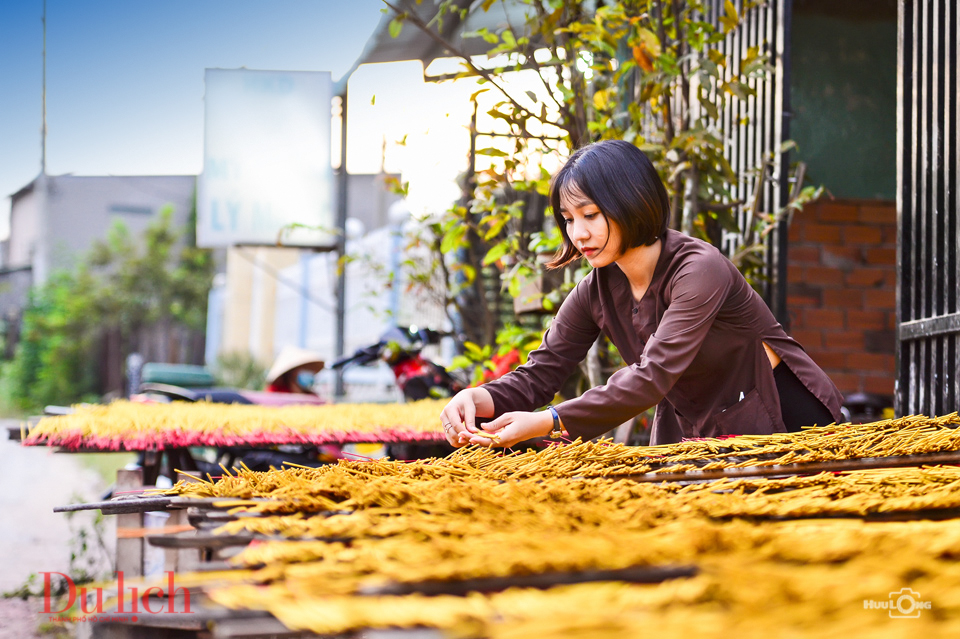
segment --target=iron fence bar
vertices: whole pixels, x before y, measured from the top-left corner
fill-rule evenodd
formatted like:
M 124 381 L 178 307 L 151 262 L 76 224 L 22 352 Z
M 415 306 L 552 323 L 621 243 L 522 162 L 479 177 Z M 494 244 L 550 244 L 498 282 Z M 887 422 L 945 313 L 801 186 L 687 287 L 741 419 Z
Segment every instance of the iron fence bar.
M 789 35 L 792 29 L 793 0 L 783 0 L 778 9 L 780 13 L 777 22 L 777 59 L 779 72 L 774 80 L 780 83 L 775 92 L 780 101 L 776 108 L 775 121 L 780 125 L 775 138 L 778 142 L 790 138 L 790 115 L 792 111 L 789 91 L 791 74 L 790 59 L 791 55 Z M 787 311 L 788 225 L 787 220 L 781 220 L 775 233 L 777 248 L 775 252 L 776 266 L 776 286 L 773 307 L 774 316 L 789 330 L 789 319 Z M 789 152 L 778 153 L 780 166 L 773 190 L 775 210 L 786 205 L 789 192 L 786 184 L 789 173 Z
M 950 93 L 954 99 L 953 107 L 950 111 L 951 123 L 949 139 L 952 152 L 947 163 L 950 173 L 950 186 L 953 190 L 953 199 L 947 198 L 950 205 L 952 222 L 948 233 L 944 233 L 947 242 L 953 239 L 951 247 L 952 259 L 952 267 L 950 272 L 954 274 L 954 287 L 952 291 L 952 304 L 948 305 L 951 312 L 960 312 L 960 189 L 958 183 L 957 163 L 960 159 L 957 139 L 960 134 L 960 99 L 957 99 L 957 93 L 960 89 L 960 77 L 955 66 L 958 52 L 958 38 L 960 38 L 960 11 L 954 11 L 953 30 L 949 40 L 951 68 L 953 72 L 953 80 Z M 953 393 L 952 407 L 960 407 L 960 334 L 956 334 L 951 337 L 953 346 L 952 355 L 947 361 L 954 375 L 952 387 Z
M 951 279 L 949 274 L 953 272 L 949 236 L 952 225 L 952 209 L 949 199 L 954 182 L 951 176 L 952 146 L 951 138 L 953 131 L 951 124 L 951 89 L 954 85 L 952 78 L 953 67 L 948 52 L 952 31 L 950 24 L 950 3 L 944 3 L 942 18 L 939 23 L 940 52 L 938 58 L 941 71 L 940 89 L 941 93 L 940 128 L 942 135 L 940 148 L 941 154 L 940 161 L 943 173 L 938 193 L 939 207 L 942 212 L 940 231 L 937 237 L 939 294 L 936 315 L 941 316 L 953 312 L 950 301 Z M 955 372 L 950 369 L 950 359 L 952 336 L 948 334 L 939 338 L 938 368 L 941 381 L 940 405 L 937 410 L 942 412 L 952 405 L 952 382 Z
M 943 83 L 944 68 L 943 63 L 943 39 L 942 0 L 934 0 L 931 29 L 931 103 L 931 142 L 931 190 L 930 251 L 931 257 L 930 280 L 930 296 L 929 317 L 942 315 L 942 257 L 939 251 L 944 211 L 942 194 L 943 182 L 941 178 L 943 151 L 943 106 L 944 102 Z M 942 388 L 943 372 L 943 337 L 931 335 L 930 368 L 930 414 L 941 414 L 943 407 L 943 393 L 936 390 Z
M 910 341 L 940 335 L 960 333 L 960 313 L 953 313 L 948 315 L 909 321 L 900 324 L 900 341 Z
M 918 79 L 920 86 L 920 139 L 920 167 L 919 218 L 918 251 L 920 256 L 919 283 L 915 317 L 925 317 L 927 312 L 927 299 L 929 264 L 928 250 L 929 240 L 930 164 L 929 160 L 930 134 L 930 118 L 931 104 L 929 75 L 930 71 L 930 52 L 931 42 L 929 25 L 930 19 L 929 4 L 932 0 L 922 0 L 921 7 L 920 73 Z M 924 412 L 927 401 L 927 393 L 926 384 L 922 382 L 929 378 L 928 366 L 929 360 L 929 339 L 918 340 L 919 359 L 918 363 L 917 406 L 918 412 Z
M 929 135 L 930 147 L 929 168 L 930 180 L 929 235 L 930 240 L 928 248 L 929 270 L 928 305 L 925 311 L 925 318 L 942 314 L 938 311 L 939 299 L 939 286 L 940 280 L 938 271 L 940 267 L 938 233 L 939 219 L 942 208 L 940 196 L 941 182 L 939 172 L 941 167 L 942 147 L 941 105 L 943 100 L 942 89 L 942 66 L 941 59 L 942 51 L 940 33 L 941 23 L 939 6 L 940 0 L 932 0 L 935 9 L 931 12 L 930 39 L 930 106 Z
M 742 25 L 712 46 L 729 59 L 731 63 L 721 70 L 723 82 L 731 80 L 752 46 L 768 55 L 775 68 L 766 78 L 751 78 L 745 83 L 756 93 L 742 102 L 728 94 L 710 96 L 723 102 L 723 109 L 716 124 L 724 135 L 723 154 L 736 173 L 757 167 L 762 169 L 767 159 L 765 149 L 770 148 L 779 162 L 773 165 L 770 177 L 760 182 L 759 191 L 754 178 L 741 179 L 731 186 L 731 199 L 750 202 L 754 196 L 759 198 L 760 210 L 773 213 L 786 204 L 787 189 L 782 188 L 789 173 L 786 154 L 779 154 L 779 147 L 787 132 L 785 105 L 790 104 L 784 94 L 789 91 L 789 21 L 792 10 L 792 0 L 772 0 L 744 12 L 744 0 L 734 0 L 734 6 L 742 17 Z M 782 221 L 767 238 L 765 250 L 765 279 L 763 283 L 763 298 L 781 323 L 787 324 L 786 303 L 787 269 L 786 257 L 787 225 Z M 723 0 L 707 0 L 704 9 L 704 19 L 716 26 L 725 10 Z M 729 255 L 739 248 L 736 239 L 724 237 L 721 248 Z M 742 229 L 752 220 L 749 210 L 739 212 L 738 221 Z
M 913 137 L 909 142 L 911 146 L 911 161 L 912 179 L 910 196 L 911 262 L 910 276 L 912 284 L 910 289 L 908 318 L 913 319 L 920 316 L 917 305 L 918 301 L 919 279 L 916 275 L 921 256 L 919 252 L 918 241 L 920 234 L 920 218 L 921 210 L 919 205 L 921 190 L 916 187 L 921 181 L 921 166 L 919 137 L 922 133 L 920 120 L 921 76 L 922 72 L 920 54 L 922 44 L 921 33 L 922 0 L 914 0 L 913 9 L 913 30 L 910 55 L 913 72 L 911 76 L 911 89 L 913 97 L 911 104 L 911 117 L 913 125 Z M 918 412 L 917 401 L 919 382 L 919 363 L 921 351 L 920 341 L 910 344 L 909 379 L 909 403 L 906 411 L 913 413 Z
M 901 0 L 898 5 L 898 204 L 897 371 L 896 409 L 899 414 L 912 413 L 940 414 L 956 410 L 960 399 L 960 283 L 958 272 L 960 256 L 960 194 L 958 190 L 958 145 L 957 134 L 960 111 L 958 72 L 955 67 L 960 16 L 950 0 Z
M 896 166 L 897 182 L 896 197 L 897 219 L 897 252 L 896 256 L 897 276 L 897 284 L 895 294 L 895 305 L 896 321 L 898 328 L 904 317 L 904 305 L 909 296 L 907 289 L 909 282 L 905 247 L 909 246 L 909 226 L 906 222 L 906 207 L 910 181 L 905 169 L 910 165 L 904 132 L 906 119 L 910 111 L 909 103 L 910 69 L 905 63 L 907 52 L 911 50 L 911 44 L 906 26 L 912 24 L 912 6 L 909 2 L 902 0 L 898 3 L 897 66 L 897 143 Z M 904 354 L 902 345 L 898 338 L 895 353 L 895 364 L 897 372 L 894 403 L 895 414 L 903 414 L 907 388 L 906 387 L 909 354 Z

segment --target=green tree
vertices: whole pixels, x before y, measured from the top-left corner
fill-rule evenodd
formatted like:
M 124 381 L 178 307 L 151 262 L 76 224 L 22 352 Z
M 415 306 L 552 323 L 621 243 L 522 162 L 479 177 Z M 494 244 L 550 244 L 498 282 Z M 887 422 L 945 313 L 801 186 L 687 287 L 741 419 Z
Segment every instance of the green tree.
M 56 273 L 43 285 L 32 290 L 23 316 L 21 338 L 12 361 L 5 370 L 8 401 L 22 409 L 33 409 L 48 404 L 61 404 L 97 398 L 102 389 L 99 364 L 102 341 L 109 331 L 119 331 L 121 348 L 114 365 L 119 366 L 136 345 L 135 338 L 141 328 L 162 325 L 179 325 L 194 330 L 202 330 L 205 324 L 207 295 L 212 283 L 214 267 L 211 251 L 197 248 L 190 239 L 181 244 L 184 232 L 172 228 L 172 207 L 165 207 L 138 243 L 120 221 L 111 228 L 106 239 L 96 243 L 74 271 Z
M 600 139 L 624 139 L 637 145 L 654 161 L 671 197 L 671 226 L 719 245 L 723 234 L 736 236 L 737 249 L 730 257 L 754 286 L 762 281 L 766 238 L 781 219 L 820 194 L 813 186 L 797 191 L 787 208 L 765 211 L 758 195 L 771 176 L 772 160 L 793 146 L 772 141 L 761 163 L 737 173 L 725 158 L 725 125 L 733 108 L 755 95 L 755 86 L 771 73 L 771 60 L 758 46 L 735 58 L 717 45 L 733 38 L 744 23 L 744 16 L 765 4 L 762 0 L 725 1 L 720 14 L 708 20 L 706 4 L 698 0 L 617 0 L 599 1 L 521 0 L 529 8 L 524 26 L 495 33 L 482 29 L 469 35 L 489 43 L 488 57 L 496 66 L 484 67 L 443 37 L 443 20 L 467 15 L 450 0 L 444 0 L 429 23 L 387 1 L 395 16 L 390 31 L 396 34 L 408 23 L 461 59 L 463 77 L 478 78 L 482 87 L 473 97 L 475 104 L 485 91 L 498 97 L 487 113 L 511 131 L 511 145 L 476 149 L 476 155 L 491 157 L 490 168 L 463 177 L 463 198 L 441 217 L 425 220 L 414 242 L 433 248 L 433 260 L 421 264 L 424 286 L 435 282 L 441 272 L 447 304 L 472 322 L 468 337 L 481 348 L 497 341 L 497 328 L 509 325 L 501 344 L 516 342 L 516 330 L 489 293 L 490 281 L 517 298 L 525 284 L 541 272 L 536 255 L 555 251 L 561 239 L 545 205 L 551 175 L 544 169 L 534 170 L 543 156 L 565 157 L 575 148 Z M 554 309 L 583 272 L 567 271 L 560 286 L 543 299 L 545 310 Z M 517 90 L 505 81 L 508 73 L 532 74 L 542 91 Z M 496 0 L 487 0 L 480 5 L 483 11 L 501 10 Z M 749 199 L 734 196 L 756 184 Z

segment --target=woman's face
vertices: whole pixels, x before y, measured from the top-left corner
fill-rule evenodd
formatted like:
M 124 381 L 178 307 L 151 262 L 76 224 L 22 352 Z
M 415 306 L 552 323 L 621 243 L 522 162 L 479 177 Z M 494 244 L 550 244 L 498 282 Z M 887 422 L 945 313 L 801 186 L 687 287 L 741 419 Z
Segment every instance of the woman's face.
M 562 189 L 560 195 L 560 213 L 564 220 L 566 233 L 572 243 L 593 268 L 600 268 L 610 264 L 620 257 L 619 252 L 621 241 L 619 230 L 616 225 L 609 222 L 597 205 L 578 189 Z

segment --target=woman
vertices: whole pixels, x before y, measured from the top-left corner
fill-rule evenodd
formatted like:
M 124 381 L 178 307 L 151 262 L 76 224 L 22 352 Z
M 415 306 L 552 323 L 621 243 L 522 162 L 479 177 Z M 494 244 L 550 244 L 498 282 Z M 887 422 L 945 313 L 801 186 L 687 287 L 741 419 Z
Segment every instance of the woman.
M 805 425 L 832 423 L 840 419 L 841 395 L 828 377 L 784 331 L 763 302 L 729 260 L 712 245 L 668 229 L 669 203 L 665 188 L 650 160 L 631 143 L 605 140 L 578 150 L 554 177 L 550 200 L 564 243 L 550 266 L 557 269 L 582 256 L 593 268 L 563 302 L 539 349 L 531 353 L 526 364 L 498 380 L 458 393 L 441 412 L 441 422 L 450 444 L 510 445 L 539 435 L 593 438 L 657 405 L 650 444 L 674 443 L 684 438 L 794 431 Z M 613 374 L 606 384 L 544 411 L 529 412 L 548 403 L 603 330 L 629 365 Z M 483 428 L 498 439 L 477 435 L 476 417 L 496 417 Z
M 267 374 L 265 391 L 271 393 L 291 393 L 309 395 L 316 395 L 314 388 L 317 373 L 324 368 L 324 361 L 318 353 L 287 345 L 282 351 Z

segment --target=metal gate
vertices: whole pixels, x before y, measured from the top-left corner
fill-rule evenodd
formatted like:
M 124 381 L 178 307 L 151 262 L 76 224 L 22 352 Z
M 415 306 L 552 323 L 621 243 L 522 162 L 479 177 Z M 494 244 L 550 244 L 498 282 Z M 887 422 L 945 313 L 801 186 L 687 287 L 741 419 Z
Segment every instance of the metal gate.
M 958 109 L 960 105 L 960 84 L 957 73 L 957 35 L 960 30 L 960 15 L 955 0 L 900 0 L 898 50 L 898 182 L 897 203 L 899 215 L 897 317 L 898 329 L 896 407 L 897 414 L 943 415 L 957 410 L 960 403 L 960 327 L 958 253 L 960 230 L 958 223 Z
M 773 161 L 761 186 L 760 211 L 774 212 L 786 205 L 790 194 L 788 154 L 780 152 L 781 143 L 789 138 L 790 33 L 793 0 L 770 0 L 745 12 L 743 0 L 734 0 L 734 5 L 743 22 L 715 47 L 731 59 L 731 68 L 739 68 L 740 61 L 753 46 L 768 54 L 773 70 L 766 78 L 750 80 L 749 85 L 757 93 L 743 102 L 728 95 L 720 126 L 727 139 L 725 154 L 733 170 L 744 178 L 732 191 L 733 199 L 751 202 L 758 184 L 744 172 L 762 165 L 767 159 L 766 154 L 773 153 Z M 786 302 L 787 278 L 787 221 L 782 221 L 768 239 L 766 277 L 762 296 L 779 321 L 786 327 L 788 320 Z M 705 4 L 707 19 L 716 25 L 725 11 L 725 0 L 708 0 Z M 737 247 L 735 239 L 722 248 L 729 254 L 735 253 Z M 740 220 L 741 229 L 749 223 L 749 213 L 744 211 Z

